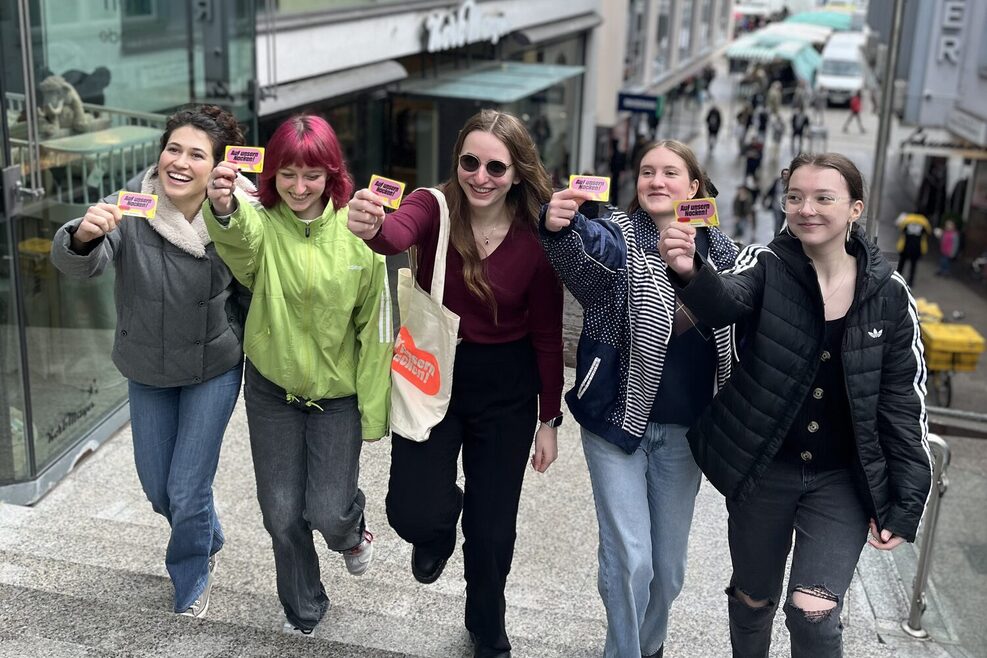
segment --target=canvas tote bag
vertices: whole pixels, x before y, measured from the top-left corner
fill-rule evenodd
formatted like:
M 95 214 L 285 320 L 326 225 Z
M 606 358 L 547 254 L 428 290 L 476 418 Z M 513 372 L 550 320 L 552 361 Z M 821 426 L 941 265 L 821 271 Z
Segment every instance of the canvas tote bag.
M 453 368 L 460 320 L 459 316 L 443 306 L 444 283 L 450 231 L 449 212 L 444 194 L 435 188 L 426 188 L 436 197 L 440 210 L 440 223 L 430 293 L 425 291 L 417 284 L 410 268 L 400 268 L 398 274 L 397 294 L 401 325 L 395 340 L 391 371 L 392 378 L 390 423 L 392 431 L 414 441 L 421 442 L 427 440 L 431 431 L 446 415 L 451 397 Z

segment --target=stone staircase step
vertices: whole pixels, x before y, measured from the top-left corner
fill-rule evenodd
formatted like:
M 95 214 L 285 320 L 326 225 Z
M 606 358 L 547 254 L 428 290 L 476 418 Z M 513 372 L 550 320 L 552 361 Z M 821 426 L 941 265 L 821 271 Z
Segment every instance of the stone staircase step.
M 4 623 L 5 632 L 30 649 L 28 656 L 166 656 L 170 658 L 201 657 L 258 657 L 301 658 L 316 655 L 337 658 L 392 658 L 417 655 L 353 645 L 318 637 L 303 638 L 285 634 L 279 631 L 254 628 L 207 620 L 192 620 L 169 613 L 143 610 L 137 615 L 130 607 L 57 593 L 2 584 L 0 588 L 0 618 Z M 46 647 L 56 647 L 60 654 L 46 652 Z
M 0 533 L 0 549 L 26 554 L 46 555 L 55 558 L 164 576 L 163 554 L 167 539 L 167 528 L 162 521 L 153 527 L 99 518 L 66 519 L 63 515 L 31 509 L 14 516 L 32 519 L 29 523 L 12 521 L 0 511 L 0 527 L 13 531 Z M 384 594 L 383 600 L 398 600 L 410 609 L 443 607 L 455 616 L 461 616 L 465 586 L 462 577 L 462 556 L 458 550 L 449 563 L 444 577 L 431 586 L 420 586 L 410 575 L 410 546 L 401 540 L 387 527 L 377 535 L 374 564 L 365 575 L 357 580 L 344 572 L 341 558 L 323 547 L 319 549 L 324 578 L 328 590 L 344 597 L 361 595 L 359 583 L 374 582 Z M 508 583 L 508 619 L 526 620 L 544 613 L 561 618 L 541 621 L 601 629 L 602 607 L 596 594 L 595 579 L 580 578 L 558 579 L 529 586 L 515 570 Z M 261 538 L 228 531 L 226 546 L 220 555 L 225 584 L 231 587 L 261 592 L 273 592 L 275 587 L 273 558 L 267 534 L 261 528 Z
M 348 589 L 328 587 L 333 604 L 327 618 L 316 630 L 315 636 L 347 644 L 376 647 L 401 652 L 413 646 L 416 655 L 441 657 L 467 652 L 467 638 L 461 622 L 463 601 L 440 595 L 424 596 L 412 601 L 404 594 L 363 579 L 347 578 L 353 583 Z M 166 576 L 132 572 L 123 567 L 99 566 L 56 558 L 0 551 L 0 584 L 85 599 L 95 606 L 117 606 L 150 614 L 166 613 L 172 606 L 172 587 Z M 577 621 L 566 621 L 562 615 L 527 610 L 521 618 L 507 620 L 519 656 L 591 655 L 580 638 L 599 636 L 603 630 L 600 626 L 585 628 Z M 221 561 L 209 611 L 209 620 L 269 630 L 278 630 L 283 619 L 274 588 L 261 592 L 240 589 L 227 581 L 236 579 L 231 566 Z

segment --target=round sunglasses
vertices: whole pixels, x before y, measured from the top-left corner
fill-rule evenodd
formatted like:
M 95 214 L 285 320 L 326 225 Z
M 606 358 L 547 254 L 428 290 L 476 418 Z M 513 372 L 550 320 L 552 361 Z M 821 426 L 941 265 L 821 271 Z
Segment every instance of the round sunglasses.
M 480 167 L 482 163 L 490 177 L 499 178 L 505 175 L 507 171 L 514 164 L 507 164 L 498 160 L 490 160 L 483 164 L 476 156 L 470 154 L 465 154 L 459 157 L 459 166 L 465 171 L 469 173 L 475 173 Z

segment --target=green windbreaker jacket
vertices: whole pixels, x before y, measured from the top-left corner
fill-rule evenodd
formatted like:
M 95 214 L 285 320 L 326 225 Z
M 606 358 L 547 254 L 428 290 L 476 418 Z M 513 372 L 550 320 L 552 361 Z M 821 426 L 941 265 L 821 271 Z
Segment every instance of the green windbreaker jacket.
M 390 372 L 393 344 L 391 305 L 384 257 L 373 252 L 347 229 L 347 207 L 335 211 L 330 203 L 320 218 L 308 224 L 298 220 L 282 202 L 270 209 L 241 204 L 228 220 L 218 220 L 207 201 L 203 209 L 206 226 L 219 254 L 237 279 L 254 293 L 244 331 L 244 353 L 263 376 L 287 391 L 288 400 L 303 399 L 311 406 L 323 399 L 357 395 L 364 441 L 382 438 L 388 431 Z

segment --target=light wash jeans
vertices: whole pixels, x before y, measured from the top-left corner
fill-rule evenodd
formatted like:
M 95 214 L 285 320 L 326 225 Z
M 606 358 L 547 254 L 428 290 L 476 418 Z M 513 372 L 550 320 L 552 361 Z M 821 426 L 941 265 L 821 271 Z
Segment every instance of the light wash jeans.
M 607 614 L 608 625 L 604 656 L 608 658 L 629 658 L 654 654 L 665 641 L 670 606 L 684 585 L 688 539 L 701 473 L 693 458 L 686 438 L 687 426 L 648 424 L 644 440 L 632 455 L 582 428 L 582 443 L 591 478 L 599 527 L 599 563 L 598 586 Z
M 171 526 L 171 535 L 166 554 L 166 566 L 175 589 L 175 613 L 187 610 L 203 591 L 207 583 L 209 557 L 223 547 L 224 537 L 214 504 L 212 488 L 224 434 L 240 390 L 243 364 L 239 364 L 229 371 L 199 384 L 175 387 L 153 387 L 129 380 L 129 396 L 135 464 L 142 487 L 155 512 L 165 517 Z

